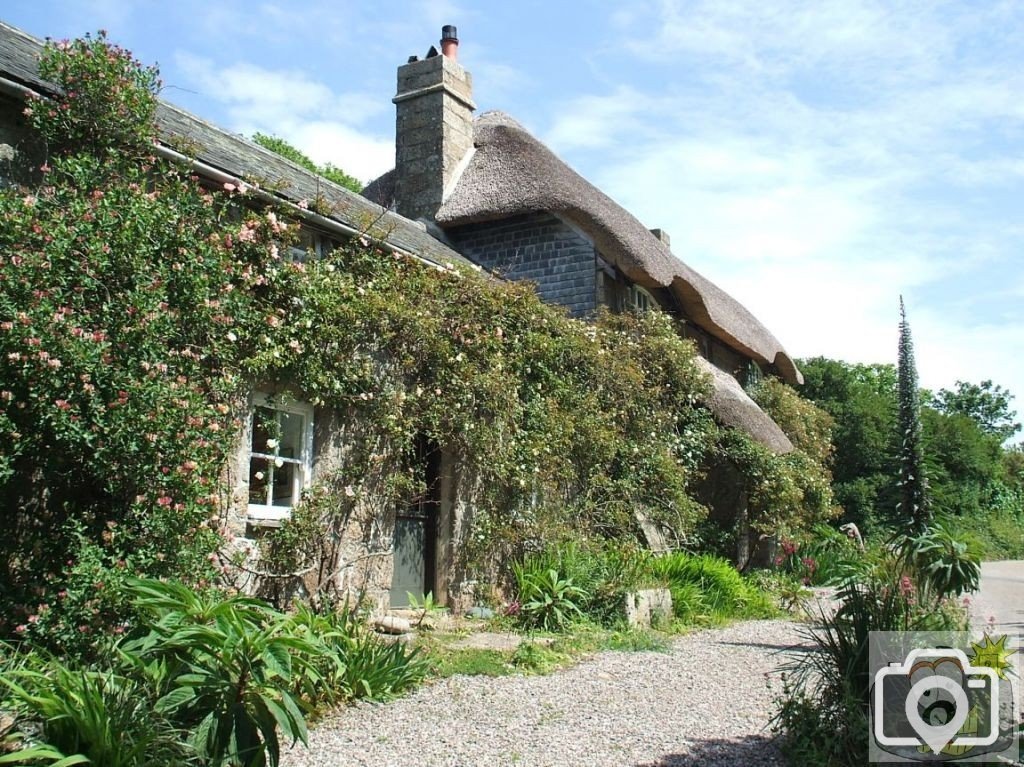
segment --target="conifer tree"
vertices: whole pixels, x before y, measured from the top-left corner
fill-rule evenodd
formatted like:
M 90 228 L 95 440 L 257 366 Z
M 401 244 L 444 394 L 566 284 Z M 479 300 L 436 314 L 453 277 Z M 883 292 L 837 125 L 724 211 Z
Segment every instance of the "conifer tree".
M 900 466 L 898 519 L 909 524 L 913 533 L 920 533 L 927 527 L 931 519 L 927 479 L 925 474 L 920 413 L 920 397 L 910 329 L 906 316 L 902 295 L 900 301 L 900 315 L 898 361 L 898 396 L 899 462 Z

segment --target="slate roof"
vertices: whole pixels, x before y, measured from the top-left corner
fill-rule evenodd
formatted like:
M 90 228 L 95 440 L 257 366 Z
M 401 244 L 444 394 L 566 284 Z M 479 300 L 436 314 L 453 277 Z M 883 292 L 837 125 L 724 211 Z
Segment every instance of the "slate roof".
M 423 225 L 400 216 L 240 136 L 224 130 L 162 100 L 158 108 L 156 118 L 161 137 L 171 147 L 179 146 L 184 139 L 192 157 L 223 172 L 241 179 L 258 182 L 263 189 L 272 189 L 276 195 L 291 202 L 321 198 L 332 211 L 325 216 L 360 231 L 369 231 L 392 246 L 440 265 L 451 263 L 472 264 L 467 259 L 426 232 Z M 40 78 L 37 63 L 43 42 L 0 21 L 0 76 L 45 95 L 55 93 L 56 87 Z

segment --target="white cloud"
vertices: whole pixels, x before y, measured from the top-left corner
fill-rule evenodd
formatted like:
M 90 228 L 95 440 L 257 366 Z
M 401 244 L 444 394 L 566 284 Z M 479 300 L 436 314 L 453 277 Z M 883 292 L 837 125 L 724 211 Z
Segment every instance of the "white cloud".
M 861 362 L 895 362 L 899 294 L 908 297 L 923 385 L 936 389 L 963 380 L 991 378 L 1024 397 L 1024 362 L 1010 349 L 1024 349 L 1024 320 L 1020 308 L 1024 231 L 1012 201 L 1022 194 L 1021 138 L 1024 134 L 1022 59 L 1013 41 L 1024 17 L 1005 18 L 1006 7 L 987 3 L 972 9 L 919 2 L 760 2 L 756 0 L 634 3 L 614 20 L 624 27 L 624 47 L 644 69 L 644 78 L 618 76 L 608 67 L 599 89 L 568 102 L 551 120 L 545 138 L 648 226 L 669 230 L 675 253 L 742 301 L 797 356 L 823 355 Z M 616 68 L 635 72 L 619 57 Z
M 923 310 L 915 317 L 909 317 L 915 344 L 915 355 L 922 385 L 935 391 L 941 388 L 952 388 L 957 380 L 976 382 L 991 378 L 1015 395 L 1014 405 L 1019 413 L 1024 412 L 1024 356 L 1007 352 L 1013 349 L 1024 349 L 1024 316 L 1018 315 L 1015 323 L 995 324 L 980 322 L 965 325 L 951 324 L 945 316 L 933 310 Z
M 391 106 L 378 97 L 355 91 L 338 93 L 299 70 L 268 69 L 242 61 L 220 69 L 209 60 L 180 52 L 175 59 L 181 71 L 209 96 L 226 105 L 232 129 L 247 135 L 258 131 L 278 136 L 292 143 L 319 163 L 330 162 L 365 182 L 393 167 L 394 147 L 392 138 L 373 135 L 360 128 L 365 122 Z
M 565 108 L 557 114 L 551 128 L 546 132 L 545 141 L 559 151 L 569 151 L 579 149 L 597 149 L 622 146 L 645 131 L 645 124 L 651 117 L 664 109 L 659 100 L 642 94 L 631 87 L 619 86 L 610 93 L 597 96 L 582 96 L 572 100 Z
M 393 140 L 371 136 L 342 123 L 325 121 L 282 123 L 279 135 L 303 150 L 315 161 L 321 164 L 329 162 L 362 181 L 370 181 L 394 166 L 395 149 Z
M 662 1 L 655 12 L 637 20 L 636 28 L 654 30 L 653 34 L 634 37 L 626 45 L 634 54 L 653 60 L 670 61 L 684 54 L 711 57 L 744 69 L 748 74 L 783 75 L 794 69 L 845 68 L 844 77 L 857 78 L 864 70 L 877 70 L 887 78 L 902 79 L 933 71 L 939 58 L 952 48 L 946 22 L 926 4 L 904 3 L 898 9 L 885 0 L 822 0 L 812 3 L 788 0 L 766 3 L 759 0 L 700 0 L 696 2 Z M 959 15 L 947 10 L 947 17 Z

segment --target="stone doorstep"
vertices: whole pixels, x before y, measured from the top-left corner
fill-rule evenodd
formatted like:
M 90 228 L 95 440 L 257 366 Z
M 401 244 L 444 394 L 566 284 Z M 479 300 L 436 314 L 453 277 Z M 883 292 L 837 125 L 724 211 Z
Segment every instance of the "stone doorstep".
M 466 619 L 453 616 L 448 609 L 433 610 L 424 615 L 422 610 L 415 610 L 408 608 L 393 608 L 385 612 L 371 617 L 367 623 L 376 633 L 397 635 L 414 633 L 419 627 L 439 631 L 454 631 L 463 626 Z

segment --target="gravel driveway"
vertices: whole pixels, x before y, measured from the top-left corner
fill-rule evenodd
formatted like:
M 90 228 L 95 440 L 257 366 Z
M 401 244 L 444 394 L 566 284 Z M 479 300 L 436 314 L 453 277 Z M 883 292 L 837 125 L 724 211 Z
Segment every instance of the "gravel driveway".
M 288 767 L 370 765 L 377 767 L 501 767 L 561 767 L 723 765 L 750 767 L 785 765 L 766 726 L 773 710 L 772 699 L 782 690 L 776 671 L 786 649 L 802 643 L 797 625 L 787 621 L 752 621 L 677 638 L 668 653 L 602 652 L 568 670 L 546 676 L 454 677 L 432 684 L 387 705 L 360 704 L 341 710 L 323 721 L 311 732 L 309 750 L 298 745 L 282 762 Z

